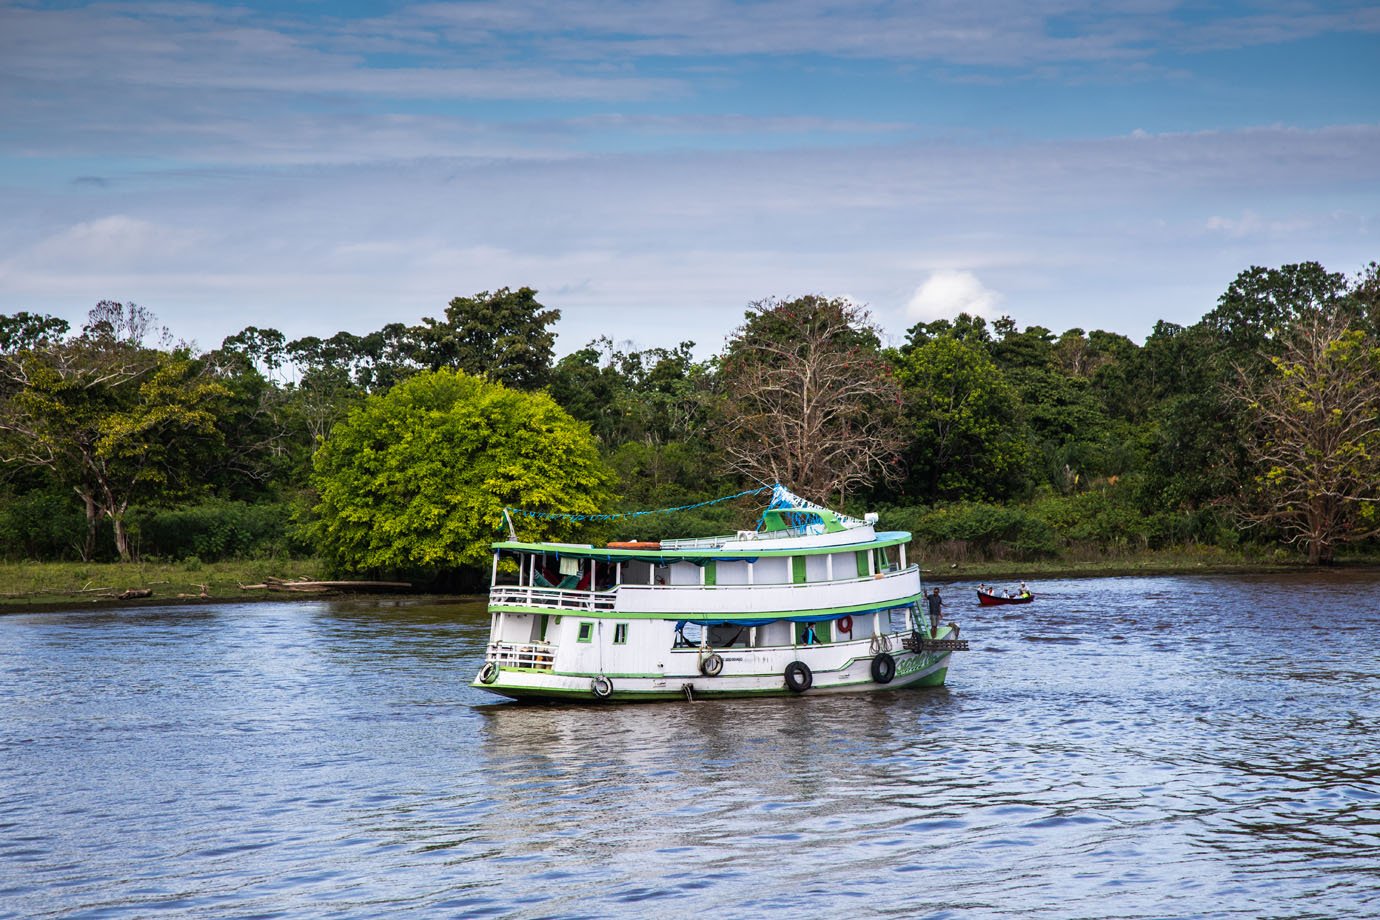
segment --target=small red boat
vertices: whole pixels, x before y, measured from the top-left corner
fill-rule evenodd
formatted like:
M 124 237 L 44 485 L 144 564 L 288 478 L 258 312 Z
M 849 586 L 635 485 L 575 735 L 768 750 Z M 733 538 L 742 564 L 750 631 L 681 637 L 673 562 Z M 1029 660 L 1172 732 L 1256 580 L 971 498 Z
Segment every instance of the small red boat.
M 977 594 L 980 606 L 991 606 L 1021 604 L 1033 603 L 1034 595 L 1029 593 L 1014 597 L 1000 595 L 990 592 L 978 590 Z

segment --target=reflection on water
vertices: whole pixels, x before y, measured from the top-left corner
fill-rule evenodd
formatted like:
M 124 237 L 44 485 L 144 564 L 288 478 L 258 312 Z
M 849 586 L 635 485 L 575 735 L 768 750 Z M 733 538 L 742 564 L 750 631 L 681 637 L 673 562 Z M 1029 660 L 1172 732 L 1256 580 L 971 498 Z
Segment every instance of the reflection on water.
M 1158 578 L 1044 582 L 1031 607 L 978 609 L 969 584 L 945 590 L 975 650 L 957 660 L 947 688 L 859 696 L 615 706 L 525 706 L 497 702 L 467 686 L 481 659 L 488 625 L 480 607 L 391 600 L 232 605 L 0 617 L 0 917 L 193 915 L 666 916 L 783 914 L 929 916 L 1377 916 L 1380 905 L 1380 746 L 1375 737 L 1380 677 L 1379 578 L 1331 575 L 1283 578 Z

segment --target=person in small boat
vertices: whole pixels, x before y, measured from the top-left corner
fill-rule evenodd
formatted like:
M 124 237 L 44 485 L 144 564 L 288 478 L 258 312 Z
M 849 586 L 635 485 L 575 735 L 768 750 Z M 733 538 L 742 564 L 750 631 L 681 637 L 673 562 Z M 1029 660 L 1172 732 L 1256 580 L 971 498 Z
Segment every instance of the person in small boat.
M 927 598 L 928 612 L 931 628 L 931 638 L 937 637 L 938 626 L 942 617 L 942 611 L 943 603 L 939 590 L 936 586 L 932 591 L 931 595 Z
M 1030 593 L 1026 584 L 1023 580 L 1020 585 L 1020 591 L 1019 596 L 1022 598 L 1029 597 Z

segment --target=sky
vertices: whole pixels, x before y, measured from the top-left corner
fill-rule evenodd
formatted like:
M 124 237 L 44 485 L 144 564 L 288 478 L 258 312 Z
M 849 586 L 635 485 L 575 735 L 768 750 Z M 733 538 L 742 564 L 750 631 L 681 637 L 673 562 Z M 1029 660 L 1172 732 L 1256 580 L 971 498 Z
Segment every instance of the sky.
M 1142 342 L 1159 319 L 1188 325 L 1202 317 L 1241 270 L 1313 260 L 1352 276 L 1380 255 L 1380 5 L 1373 2 L 1102 3 L 1079 0 L 791 0 L 371 2 L 0 2 L 0 313 L 39 312 L 79 323 L 100 299 L 138 302 L 177 335 L 208 349 L 250 324 L 295 336 L 359 333 L 442 314 L 450 298 L 526 284 L 560 312 L 558 354 L 602 336 L 643 349 L 694 340 L 702 357 L 719 351 L 752 302 L 814 293 L 863 303 L 894 345 L 912 324 L 967 312 L 1053 329 L 1106 329 Z

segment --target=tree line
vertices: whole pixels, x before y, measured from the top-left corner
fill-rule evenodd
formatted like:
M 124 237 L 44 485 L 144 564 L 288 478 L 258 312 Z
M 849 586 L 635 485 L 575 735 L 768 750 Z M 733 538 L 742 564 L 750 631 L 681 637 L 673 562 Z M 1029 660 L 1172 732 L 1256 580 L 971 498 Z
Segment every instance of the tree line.
M 878 510 L 928 543 L 990 556 L 1038 559 L 1078 546 L 1101 552 L 1183 545 L 1296 547 L 1310 563 L 1328 563 L 1348 544 L 1373 549 L 1380 522 L 1380 269 L 1374 262 L 1351 278 L 1312 262 L 1242 271 L 1200 321 L 1187 327 L 1159 321 L 1142 345 L 1118 333 L 1026 326 L 967 315 L 914 325 L 894 347 L 863 306 L 815 295 L 753 302 L 718 354 L 698 360 L 693 342 L 639 349 L 605 336 L 556 359 L 559 314 L 526 286 L 454 298 L 440 317 L 387 325 L 374 332 L 288 340 L 278 330 L 247 327 L 208 352 L 178 340 L 137 304 L 102 301 L 76 331 L 60 318 L 25 312 L 0 316 L 0 553 L 13 558 L 209 558 L 241 554 L 316 554 L 352 571 L 432 572 L 478 563 L 504 526 L 503 505 L 588 514 L 689 504 L 776 480 L 817 501 Z M 640 538 L 672 530 L 732 530 L 734 509 L 714 506 L 673 520 L 637 519 Z M 581 537 L 569 521 L 523 520 L 529 536 Z

